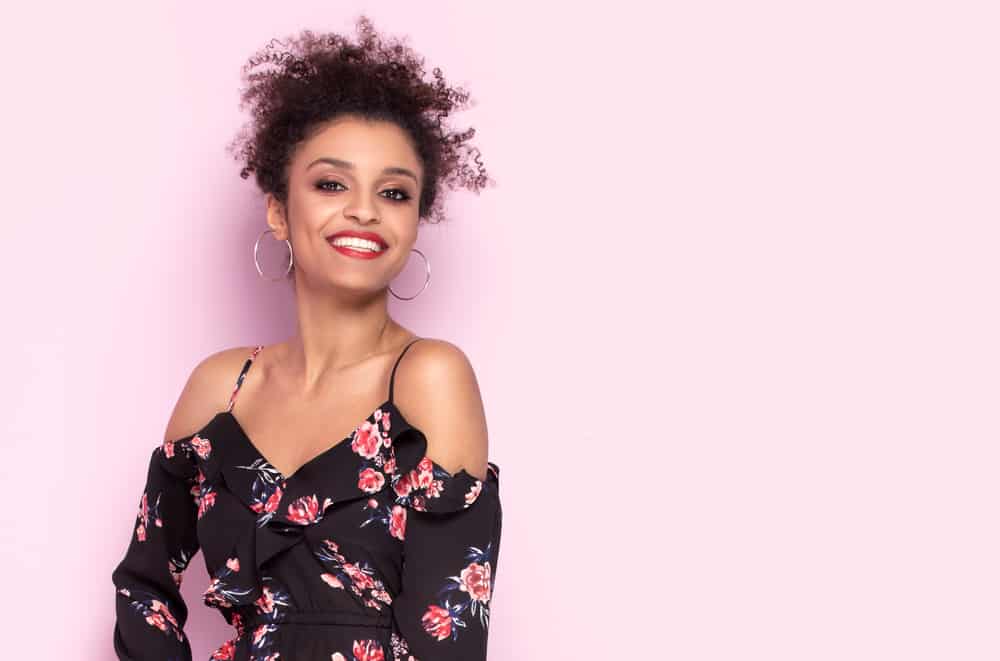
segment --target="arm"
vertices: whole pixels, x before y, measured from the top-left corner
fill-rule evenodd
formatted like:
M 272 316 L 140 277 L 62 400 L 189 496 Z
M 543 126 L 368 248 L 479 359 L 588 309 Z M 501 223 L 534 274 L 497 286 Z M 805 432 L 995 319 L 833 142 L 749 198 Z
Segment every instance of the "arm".
M 411 357 L 400 393 L 407 393 L 407 420 L 423 434 L 409 436 L 397 450 L 399 469 L 394 480 L 398 504 L 405 508 L 404 551 L 402 587 L 393 604 L 393 616 L 403 637 L 404 653 L 419 661 L 479 661 L 486 660 L 490 610 L 498 563 L 502 513 L 499 495 L 499 467 L 487 461 L 488 450 L 485 417 L 475 376 L 465 356 L 454 346 L 440 341 L 420 348 L 419 354 Z
M 208 419 L 223 407 L 228 392 L 224 377 L 238 360 L 241 350 L 216 353 L 204 360 L 192 371 L 168 423 L 164 442 L 152 450 L 129 546 L 124 557 L 111 573 L 115 588 L 116 618 L 113 639 L 115 655 L 122 660 L 171 660 L 190 661 L 192 652 L 184 631 L 188 611 L 180 592 L 183 573 L 200 546 L 196 532 L 199 498 L 199 471 L 191 441 Z
M 114 650 L 119 659 L 133 661 L 144 659 L 175 659 L 191 661 L 191 650 L 183 629 L 187 616 L 187 609 L 180 592 L 182 574 L 199 547 L 195 529 L 197 516 L 195 464 L 187 456 L 187 438 L 155 448 L 152 453 L 131 541 L 125 556 L 111 574 L 116 591 L 116 620 L 114 634 Z

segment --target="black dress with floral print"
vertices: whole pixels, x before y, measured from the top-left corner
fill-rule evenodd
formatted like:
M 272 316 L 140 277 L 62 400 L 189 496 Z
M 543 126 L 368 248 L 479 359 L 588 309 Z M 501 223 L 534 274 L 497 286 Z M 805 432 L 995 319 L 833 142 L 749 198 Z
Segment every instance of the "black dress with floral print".
M 426 438 L 393 406 L 392 389 L 396 368 L 412 341 L 398 357 L 390 376 L 389 398 L 348 436 L 285 477 L 257 449 L 232 412 L 238 390 L 261 346 L 256 347 L 238 375 L 227 410 L 218 414 L 197 433 L 154 447 L 130 545 L 111 577 L 116 589 L 115 654 L 122 660 L 188 661 L 193 657 L 184 629 L 188 613 L 180 592 L 183 571 L 200 548 L 211 579 L 202 598 L 234 627 L 234 636 L 213 652 L 211 660 L 266 661 L 471 661 L 486 659 L 490 605 L 497 569 L 502 514 L 499 496 L 499 467 L 490 461 L 485 481 L 462 470 L 452 474 L 426 456 Z

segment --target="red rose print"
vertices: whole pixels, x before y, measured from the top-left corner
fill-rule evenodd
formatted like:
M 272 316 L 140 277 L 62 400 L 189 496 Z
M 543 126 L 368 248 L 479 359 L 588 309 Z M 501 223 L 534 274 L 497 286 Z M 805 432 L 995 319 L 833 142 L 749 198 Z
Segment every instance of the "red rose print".
M 384 661 L 385 657 L 384 652 L 379 642 L 375 640 L 355 640 L 353 644 L 352 651 L 354 656 L 357 661 Z
M 208 490 L 200 497 L 197 518 L 201 519 L 215 503 L 216 495 L 215 491 Z
M 240 572 L 240 564 L 238 558 L 231 558 L 227 560 L 226 564 L 229 569 L 234 572 Z
M 471 563 L 461 571 L 460 577 L 462 582 L 460 588 L 463 591 L 467 592 L 473 600 L 484 602 L 489 601 L 491 585 L 490 583 L 491 575 L 490 563 L 487 562 L 483 564 Z
M 296 523 L 310 523 L 315 522 L 319 511 L 319 503 L 316 495 L 302 496 L 288 505 L 288 518 Z
M 372 425 L 370 421 L 366 421 L 356 430 L 352 443 L 352 450 L 357 454 L 367 459 L 375 457 L 382 443 L 382 438 L 377 428 Z
M 268 586 L 264 586 L 261 595 L 254 603 L 258 613 L 270 613 L 274 611 L 275 602 L 274 601 L 273 594 Z
M 201 459 L 207 459 L 210 455 L 212 449 L 210 441 L 197 435 L 195 435 L 191 440 L 191 445 Z
M 392 510 L 389 525 L 389 531 L 392 536 L 398 539 L 403 540 L 405 536 L 406 518 L 406 509 L 399 505 L 395 505 Z
M 235 640 L 230 640 L 225 643 L 214 652 L 210 657 L 210 661 L 232 661 L 235 657 Z
M 408 496 L 412 488 L 410 480 L 410 474 L 404 474 L 395 482 L 394 489 L 398 497 L 403 497 Z
M 325 582 L 331 587 L 336 588 L 343 589 L 344 587 L 343 583 L 335 576 L 329 573 L 321 573 L 321 579 Z
M 425 493 L 426 497 L 430 498 L 434 498 L 439 497 L 443 491 L 443 480 L 432 480 L 430 484 L 426 488 Z
M 433 480 L 433 466 L 428 458 L 424 457 L 413 471 L 411 471 L 411 480 L 420 488 L 427 488 Z
M 434 605 L 430 605 L 422 618 L 422 624 L 425 631 L 438 640 L 442 640 L 451 635 L 452 622 L 450 613 L 447 609 Z
M 235 640 L 230 640 L 225 643 L 212 654 L 209 661 L 232 661 L 235 657 Z
M 360 472 L 358 485 L 359 489 L 368 493 L 376 493 L 384 486 L 385 478 L 381 472 L 369 467 Z
M 468 506 L 475 502 L 479 496 L 481 492 L 482 487 L 482 483 L 479 479 L 474 484 L 470 489 L 468 493 L 465 494 L 465 502 L 466 506 Z

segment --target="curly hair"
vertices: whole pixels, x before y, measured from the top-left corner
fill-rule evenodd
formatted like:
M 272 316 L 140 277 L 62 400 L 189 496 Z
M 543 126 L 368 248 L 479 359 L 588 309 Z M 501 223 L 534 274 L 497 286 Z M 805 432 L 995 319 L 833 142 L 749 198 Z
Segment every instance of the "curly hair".
M 424 60 L 407 45 L 406 39 L 380 37 L 367 17 L 361 14 L 356 20 L 359 37 L 356 43 L 337 33 L 316 34 L 308 29 L 284 41 L 273 39 L 247 61 L 242 70 L 241 110 L 251 106 L 251 117 L 227 148 L 243 165 L 240 175 L 244 180 L 254 173 L 258 187 L 287 205 L 288 185 L 287 170 L 296 146 L 324 123 L 345 114 L 393 122 L 410 135 L 425 173 L 419 201 L 419 218 L 439 222 L 445 218 L 438 193 L 442 182 L 452 189 L 463 187 L 477 193 L 488 184 L 494 184 L 482 165 L 479 149 L 467 143 L 475 134 L 475 128 L 455 132 L 445 122 L 449 114 L 471 105 L 469 93 L 461 87 L 447 85 L 439 68 L 433 68 L 433 80 L 425 80 Z

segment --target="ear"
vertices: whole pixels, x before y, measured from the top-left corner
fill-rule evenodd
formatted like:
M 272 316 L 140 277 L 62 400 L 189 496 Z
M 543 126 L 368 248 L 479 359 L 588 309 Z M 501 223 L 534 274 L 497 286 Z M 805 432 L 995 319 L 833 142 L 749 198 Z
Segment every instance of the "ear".
M 289 230 L 287 222 L 286 207 L 275 197 L 273 193 L 266 194 L 266 220 L 267 224 L 274 232 L 275 239 L 280 240 L 284 240 L 289 238 Z

